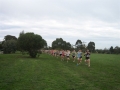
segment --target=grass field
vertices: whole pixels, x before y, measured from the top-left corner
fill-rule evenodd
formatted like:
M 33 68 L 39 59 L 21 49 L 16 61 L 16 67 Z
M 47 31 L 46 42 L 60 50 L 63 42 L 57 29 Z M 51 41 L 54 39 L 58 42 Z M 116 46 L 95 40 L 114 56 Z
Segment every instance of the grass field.
M 2 55 L 1 53 L 0 58 L 0 90 L 120 90 L 120 55 L 100 54 L 91 54 L 91 66 L 89 69 L 82 61 L 82 64 L 78 66 L 77 67 L 76 62 L 74 64 L 71 60 L 67 63 L 66 61 L 60 61 L 60 59 L 58 59 L 49 55 L 45 54 L 41 54 L 41 56 L 40 57 L 35 59 L 33 58 L 29 58 L 29 56 L 25 55 L 24 56 L 20 54 L 10 54 Z

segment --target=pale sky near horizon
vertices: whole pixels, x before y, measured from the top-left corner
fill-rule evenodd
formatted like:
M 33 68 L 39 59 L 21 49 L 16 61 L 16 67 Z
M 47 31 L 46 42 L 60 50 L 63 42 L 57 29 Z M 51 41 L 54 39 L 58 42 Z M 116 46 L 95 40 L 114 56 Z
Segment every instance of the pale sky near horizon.
M 47 42 L 50 47 L 52 42 L 53 41 L 57 38 L 62 38 L 66 41 L 72 43 L 70 44 L 75 44 L 75 43 L 78 39 L 84 42 L 87 42 L 84 44 L 88 44 L 91 41 L 95 42 L 95 45 L 96 49 L 100 49 L 109 48 L 112 46 L 114 47 L 116 46 L 120 46 L 120 0 L 0 0 L 0 41 L 2 41 L 5 35 L 12 35 L 18 37 L 20 32 L 24 30 L 24 32 L 33 32 L 42 36 Z

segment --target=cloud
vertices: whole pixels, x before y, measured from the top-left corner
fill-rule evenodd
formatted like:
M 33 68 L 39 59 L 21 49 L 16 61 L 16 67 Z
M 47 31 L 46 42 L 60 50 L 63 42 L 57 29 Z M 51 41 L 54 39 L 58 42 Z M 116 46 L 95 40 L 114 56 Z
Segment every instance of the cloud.
M 119 0 L 108 0 L 57 0 L 8 0 L 0 0 L 0 40 L 3 40 L 4 36 L 8 34 L 14 35 L 18 37 L 20 32 L 23 30 L 26 32 L 33 32 L 40 35 L 47 40 L 48 44 L 51 45 L 52 41 L 60 37 L 69 42 L 73 44 L 79 39 L 88 43 L 93 40 L 96 44 L 96 48 L 101 48 L 108 47 L 108 49 L 111 45 L 115 46 L 119 45 L 120 47 L 120 35 L 119 37 L 120 29 L 120 16 L 119 18 L 120 11 Z

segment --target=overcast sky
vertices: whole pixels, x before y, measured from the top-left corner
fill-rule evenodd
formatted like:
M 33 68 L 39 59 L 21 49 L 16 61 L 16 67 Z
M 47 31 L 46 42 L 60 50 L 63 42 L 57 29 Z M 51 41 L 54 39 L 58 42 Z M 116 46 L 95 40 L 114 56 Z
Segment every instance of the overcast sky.
M 120 46 L 120 0 L 0 0 L 0 41 L 2 41 L 5 35 L 12 35 L 18 37 L 20 32 L 24 30 L 24 32 L 33 32 L 40 35 L 47 41 L 48 45 L 52 46 L 51 45 L 52 41 L 56 39 L 57 38 L 62 38 L 66 41 L 72 43 L 70 44 L 75 44 L 75 42 L 79 39 L 82 41 L 87 42 L 84 44 L 88 44 L 91 41 L 95 42 L 95 46 L 97 50 L 98 49 L 110 48 L 110 46 Z

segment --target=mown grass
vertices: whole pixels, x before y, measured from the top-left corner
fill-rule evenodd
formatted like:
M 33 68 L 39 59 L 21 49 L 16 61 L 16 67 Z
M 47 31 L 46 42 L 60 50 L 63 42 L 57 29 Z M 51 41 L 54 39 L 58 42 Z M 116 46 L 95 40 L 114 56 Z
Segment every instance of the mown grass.
M 102 54 L 92 54 L 91 57 L 91 67 L 89 68 L 84 64 L 84 60 L 78 67 L 76 64 L 78 62 L 73 63 L 71 59 L 68 63 L 65 61 L 61 61 L 60 58 L 58 58 L 51 56 L 47 54 L 41 54 L 41 56 L 40 57 L 35 59 L 30 57 L 26 55 L 16 54 L 10 54 L 2 55 L 1 53 L 0 58 L 0 90 L 120 90 L 120 55 Z

